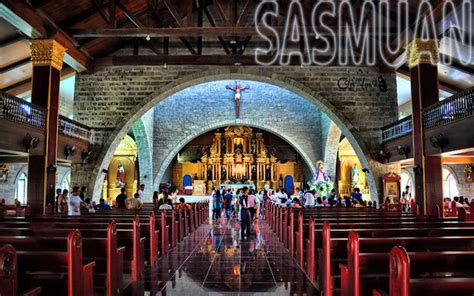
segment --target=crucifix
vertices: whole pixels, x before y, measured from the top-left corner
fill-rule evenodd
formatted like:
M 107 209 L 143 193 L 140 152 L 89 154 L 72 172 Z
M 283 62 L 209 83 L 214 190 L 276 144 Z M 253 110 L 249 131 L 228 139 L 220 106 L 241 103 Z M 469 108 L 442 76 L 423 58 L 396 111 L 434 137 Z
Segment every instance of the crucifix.
M 227 85 L 226 88 L 235 92 L 235 104 L 236 118 L 240 118 L 240 107 L 241 91 L 243 91 L 249 89 L 250 89 L 250 87 L 241 85 L 240 82 L 235 81 L 235 84 L 233 85 Z

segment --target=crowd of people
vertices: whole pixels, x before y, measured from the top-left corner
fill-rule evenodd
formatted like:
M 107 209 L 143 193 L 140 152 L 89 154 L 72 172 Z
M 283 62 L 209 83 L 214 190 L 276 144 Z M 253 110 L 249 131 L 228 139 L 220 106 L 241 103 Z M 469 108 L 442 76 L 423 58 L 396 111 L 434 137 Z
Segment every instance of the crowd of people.
M 223 188 L 219 189 L 214 188 L 212 191 L 212 215 L 213 223 L 218 227 L 222 227 L 222 218 L 239 220 L 242 225 L 241 230 L 241 236 L 244 240 L 250 233 L 250 228 L 251 224 L 263 216 L 264 210 L 270 203 L 284 207 L 303 208 L 330 207 L 370 207 L 374 206 L 371 201 L 366 202 L 362 197 L 359 189 L 355 188 L 351 196 L 339 196 L 334 188 L 327 194 L 323 194 L 323 190 L 317 190 L 306 188 L 303 191 L 296 187 L 296 195 L 291 195 L 282 189 L 257 191 L 248 187 L 244 187 L 240 189 Z
M 62 190 L 58 188 L 56 191 L 55 204 L 54 208 L 56 213 L 66 213 L 70 216 L 77 216 L 81 215 L 81 209 L 87 209 L 90 213 L 94 213 L 98 210 L 109 210 L 114 208 L 126 210 L 140 210 L 143 206 L 145 185 L 141 184 L 136 192 L 131 196 L 127 196 L 125 188 L 121 188 L 119 193 L 111 205 L 109 204 L 101 197 L 98 204 L 90 199 L 87 195 L 86 187 L 74 186 L 71 193 L 66 189 Z M 161 192 L 155 191 L 153 195 L 153 201 L 154 207 L 160 210 L 170 210 L 174 208 L 174 204 L 178 203 L 177 196 L 179 191 L 176 187 L 172 186 L 170 188 L 161 190 Z M 179 209 L 191 209 L 191 205 L 187 204 L 186 203 L 184 198 L 180 198 L 179 203 L 175 206 Z

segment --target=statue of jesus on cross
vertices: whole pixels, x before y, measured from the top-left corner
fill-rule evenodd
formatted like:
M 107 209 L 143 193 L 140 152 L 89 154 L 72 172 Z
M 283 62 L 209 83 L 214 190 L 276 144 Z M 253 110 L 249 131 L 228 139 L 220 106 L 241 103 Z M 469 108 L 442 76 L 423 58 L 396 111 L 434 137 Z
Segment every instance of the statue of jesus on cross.
M 237 81 L 236 80 L 234 85 L 227 85 L 226 88 L 235 92 L 235 102 L 236 114 L 236 118 L 240 118 L 240 109 L 241 91 L 243 91 L 249 89 L 250 89 L 250 87 L 241 85 L 240 82 Z

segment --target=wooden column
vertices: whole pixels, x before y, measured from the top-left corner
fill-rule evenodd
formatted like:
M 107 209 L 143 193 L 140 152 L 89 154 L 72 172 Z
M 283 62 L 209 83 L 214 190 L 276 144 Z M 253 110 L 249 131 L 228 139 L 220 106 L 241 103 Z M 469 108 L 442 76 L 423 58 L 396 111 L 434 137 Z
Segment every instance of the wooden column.
M 420 39 L 414 39 L 407 47 L 408 64 L 410 69 L 412 101 L 412 113 L 413 143 L 412 147 L 413 151 L 415 167 L 415 191 L 416 200 L 420 208 L 420 212 L 424 214 L 433 214 L 435 205 L 438 204 L 442 206 L 442 166 L 440 156 L 426 156 L 424 145 L 425 134 L 423 122 L 423 110 L 439 101 L 438 70 L 437 64 L 439 60 L 438 45 L 435 40 L 430 40 L 424 41 Z
M 28 175 L 28 202 L 31 206 L 33 214 L 45 214 L 47 204 L 54 204 L 56 177 L 57 146 L 58 138 L 59 110 L 59 92 L 60 80 L 65 48 L 55 41 L 51 39 L 45 40 L 31 40 L 31 52 L 33 68 L 32 87 L 32 103 L 47 109 L 45 116 L 46 124 L 45 149 L 41 156 L 29 156 Z

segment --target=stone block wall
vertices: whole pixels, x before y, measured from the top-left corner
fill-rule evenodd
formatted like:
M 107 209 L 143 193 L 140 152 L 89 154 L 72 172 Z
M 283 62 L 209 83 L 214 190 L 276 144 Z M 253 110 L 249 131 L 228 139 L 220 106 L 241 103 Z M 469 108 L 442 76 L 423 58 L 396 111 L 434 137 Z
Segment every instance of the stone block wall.
M 330 103 L 332 111 L 342 115 L 346 123 L 346 129 L 359 135 L 358 142 L 366 146 L 369 152 L 375 153 L 380 150 L 381 140 L 381 127 L 397 120 L 396 82 L 394 73 L 380 73 L 377 67 L 302 67 L 210 66 L 169 66 L 165 68 L 161 66 L 106 66 L 97 68 L 94 73 L 82 73 L 77 75 L 76 80 L 74 108 L 74 118 L 96 129 L 94 136 L 94 143 L 99 151 L 109 147 L 102 147 L 117 126 L 122 126 L 124 118 L 138 119 L 138 116 L 130 116 L 130 112 L 140 107 L 152 108 L 147 105 L 152 94 L 161 95 L 158 91 L 167 85 L 185 77 L 206 80 L 206 75 L 226 79 L 230 73 L 241 75 L 244 81 L 246 75 L 260 77 L 272 84 L 273 77 L 291 86 L 296 82 L 295 87 L 289 87 L 289 91 L 305 88 L 305 92 Z M 77 180 L 81 183 L 88 179 L 90 186 L 94 186 L 95 176 L 101 168 L 91 174 L 91 169 L 96 164 L 93 162 L 87 166 L 73 167 L 73 183 Z M 289 129 L 282 124 L 281 128 Z M 173 112 L 166 116 L 174 116 Z M 322 146 L 320 140 L 317 145 Z M 383 80 L 379 79 L 382 74 Z
M 27 163 L 7 163 L 9 169 L 8 178 L 6 182 L 0 182 L 0 199 L 4 198 L 7 204 L 13 204 L 16 197 L 16 187 L 18 178 L 22 172 L 27 173 Z
M 259 128 L 265 129 L 292 140 L 290 144 L 299 147 L 307 156 L 307 161 L 314 165 L 322 157 L 321 146 L 321 112 L 313 105 L 307 101 L 299 98 L 294 93 L 259 82 L 248 82 L 250 89 L 242 94 L 240 119 L 235 119 L 234 93 L 226 90 L 226 86 L 235 82 L 224 80 L 198 85 L 181 91 L 158 104 L 154 109 L 155 120 L 154 145 L 154 159 L 155 185 L 159 184 L 162 175 L 174 157 L 188 142 L 207 131 L 220 127 L 232 125 L 244 124 Z

